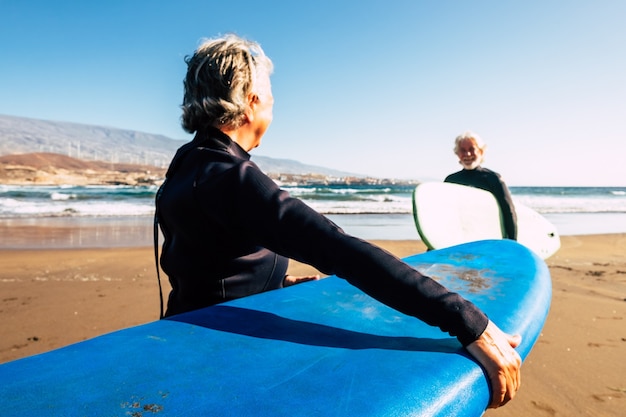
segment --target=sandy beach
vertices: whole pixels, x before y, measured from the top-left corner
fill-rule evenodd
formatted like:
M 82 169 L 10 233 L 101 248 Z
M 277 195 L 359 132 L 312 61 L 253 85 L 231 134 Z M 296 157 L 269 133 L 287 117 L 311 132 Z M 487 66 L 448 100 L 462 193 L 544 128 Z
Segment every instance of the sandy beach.
M 542 335 L 523 366 L 523 385 L 515 400 L 503 408 L 486 412 L 486 416 L 622 416 L 626 407 L 626 241 L 626 234 L 563 236 L 561 250 L 547 261 L 553 280 L 553 297 L 551 310 Z M 0 363 L 47 351 L 112 331 L 158 319 L 159 299 L 152 247 L 133 248 L 34 250 L 0 250 Z M 400 257 L 425 251 L 422 242 L 416 240 L 375 241 Z M 313 268 L 293 262 L 289 271 L 294 274 L 310 273 Z M 170 290 L 164 280 L 165 295 Z

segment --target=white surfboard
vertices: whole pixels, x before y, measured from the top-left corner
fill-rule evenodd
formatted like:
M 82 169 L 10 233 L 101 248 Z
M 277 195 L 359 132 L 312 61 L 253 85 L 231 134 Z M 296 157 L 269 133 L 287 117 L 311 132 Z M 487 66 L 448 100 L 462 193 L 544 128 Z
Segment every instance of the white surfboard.
M 413 213 L 418 232 L 424 243 L 431 249 L 439 249 L 473 241 L 503 238 L 503 224 L 499 206 L 495 198 L 490 192 L 480 189 L 451 183 L 427 182 L 418 185 L 413 194 Z M 532 250 L 544 259 L 553 255 L 560 247 L 560 238 L 556 227 L 534 210 L 514 200 L 517 217 L 518 233 L 517 241 Z

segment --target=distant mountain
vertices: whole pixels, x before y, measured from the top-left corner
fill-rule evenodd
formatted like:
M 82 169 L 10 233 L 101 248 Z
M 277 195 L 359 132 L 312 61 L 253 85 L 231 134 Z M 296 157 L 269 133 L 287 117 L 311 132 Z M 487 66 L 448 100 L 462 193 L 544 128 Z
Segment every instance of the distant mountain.
M 166 169 L 152 166 L 123 163 L 117 163 L 98 161 L 90 161 L 79 159 L 56 153 L 19 153 L 21 154 L 0 155 L 0 184 L 7 185 L 141 185 L 161 185 Z
M 106 127 L 77 124 L 0 115 L 0 155 L 40 152 L 56 153 L 87 160 L 99 160 L 117 163 L 137 163 L 162 166 L 167 164 L 176 150 L 182 143 L 163 136 Z
M 54 153 L 66 155 L 77 159 L 149 165 L 160 167 L 166 167 L 178 148 L 182 145 L 184 141 L 172 139 L 165 136 L 108 127 L 0 115 L 0 155 L 6 155 L 28 153 Z M 362 175 L 316 166 L 303 164 L 297 161 L 285 159 L 278 159 L 255 155 L 253 159 L 265 173 L 296 174 L 300 175 L 313 174 L 338 177 L 366 177 Z

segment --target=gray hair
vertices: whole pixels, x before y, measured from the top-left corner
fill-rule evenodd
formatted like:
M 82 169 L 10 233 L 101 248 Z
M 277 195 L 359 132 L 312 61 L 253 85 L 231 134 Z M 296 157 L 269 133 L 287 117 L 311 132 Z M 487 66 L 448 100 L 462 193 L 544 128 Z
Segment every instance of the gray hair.
M 455 138 L 454 154 L 457 154 L 460 142 L 464 140 L 472 140 L 479 149 L 484 152 L 487 146 L 479 135 L 471 131 L 467 130 Z
M 188 66 L 187 73 L 184 82 L 184 97 L 182 107 L 182 126 L 185 131 L 192 133 L 209 126 L 224 127 L 235 129 L 243 124 L 245 111 L 248 105 L 248 94 L 256 93 L 257 79 L 262 75 L 271 75 L 274 66 L 258 43 L 246 40 L 231 33 L 223 37 L 205 40 L 197 49 L 191 57 L 187 56 L 185 60 Z

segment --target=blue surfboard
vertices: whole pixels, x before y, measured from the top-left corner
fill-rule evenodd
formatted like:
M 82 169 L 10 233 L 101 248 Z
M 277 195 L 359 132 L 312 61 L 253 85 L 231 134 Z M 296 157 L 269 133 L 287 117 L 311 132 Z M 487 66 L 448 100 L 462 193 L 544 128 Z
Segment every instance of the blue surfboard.
M 268 292 L 100 336 L 77 344 L 0 365 L 0 416 L 191 416 L 195 415 L 240 416 L 467 416 L 481 416 L 489 402 L 489 386 L 481 367 L 469 357 L 456 339 L 416 319 L 404 315 L 376 301 L 335 276 L 281 290 Z M 508 240 L 481 241 L 416 255 L 403 259 L 409 264 L 476 303 L 502 330 L 524 336 L 518 351 L 524 359 L 538 338 L 548 312 L 551 296 L 551 280 L 545 262 L 523 246 Z

